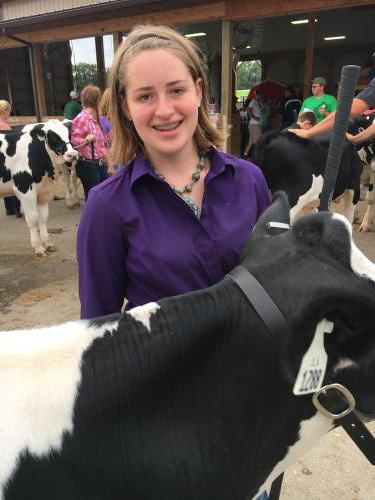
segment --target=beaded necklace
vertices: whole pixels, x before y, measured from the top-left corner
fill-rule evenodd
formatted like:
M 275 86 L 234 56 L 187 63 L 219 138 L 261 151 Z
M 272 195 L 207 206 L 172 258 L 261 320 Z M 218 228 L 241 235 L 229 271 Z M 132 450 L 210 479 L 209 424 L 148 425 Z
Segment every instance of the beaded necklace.
M 190 193 L 192 190 L 194 185 L 200 178 L 201 172 L 205 166 L 206 160 L 205 155 L 201 155 L 199 162 L 191 177 L 191 181 L 182 188 L 177 188 L 173 185 L 170 184 L 171 189 L 187 204 L 197 218 L 201 217 L 200 216 L 200 207 L 190 196 L 186 196 L 185 193 Z M 159 172 L 154 168 L 155 173 L 159 179 L 165 181 L 165 176 Z

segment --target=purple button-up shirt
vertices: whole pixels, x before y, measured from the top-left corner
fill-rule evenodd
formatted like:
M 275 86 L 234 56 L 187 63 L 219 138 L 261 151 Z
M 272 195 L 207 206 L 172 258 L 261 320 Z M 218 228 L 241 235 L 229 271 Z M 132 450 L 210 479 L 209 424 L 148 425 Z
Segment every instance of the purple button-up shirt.
M 211 167 L 205 178 L 205 186 L 200 219 L 196 217 L 184 201 L 176 195 L 167 183 L 158 179 L 151 166 L 140 154 L 124 169 L 104 182 L 92 188 L 79 225 L 78 239 L 79 287 L 82 318 L 90 318 L 120 311 L 125 297 L 129 302 L 128 307 L 136 306 L 162 298 L 208 287 L 222 279 L 226 273 L 238 264 L 241 251 L 248 236 L 259 216 L 270 203 L 267 185 L 260 170 L 253 164 L 213 149 L 209 154 Z

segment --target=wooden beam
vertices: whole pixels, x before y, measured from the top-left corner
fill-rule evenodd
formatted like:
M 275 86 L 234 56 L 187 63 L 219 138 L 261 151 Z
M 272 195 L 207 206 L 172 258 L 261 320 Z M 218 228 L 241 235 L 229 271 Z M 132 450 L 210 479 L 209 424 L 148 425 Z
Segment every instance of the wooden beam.
M 319 56 L 332 57 L 332 55 L 347 53 L 349 51 L 353 50 L 360 54 L 364 51 L 368 52 L 369 56 L 366 56 L 365 61 L 366 63 L 373 51 L 373 44 L 369 42 L 368 44 L 362 44 L 339 46 L 314 48 L 314 54 Z M 301 49 L 290 51 L 275 51 L 242 55 L 240 57 L 240 61 L 244 61 L 258 59 L 262 61 L 266 59 L 270 61 L 284 58 L 286 59 L 293 58 L 304 59 L 305 52 Z
M 227 133 L 227 124 L 231 124 L 232 100 L 232 95 L 233 91 L 232 88 L 233 56 L 233 27 L 231 21 L 222 21 L 222 64 L 221 87 L 221 110 L 223 127 L 224 143 L 224 151 L 230 152 L 230 138 L 226 137 Z
M 6 84 L 8 97 L 8 101 L 11 105 L 13 108 L 13 97 L 12 84 L 10 68 L 9 63 L 9 58 L 7 53 L 4 54 L 5 75 Z
M 306 99 L 311 93 L 311 81 L 312 77 L 313 57 L 314 49 L 315 27 L 315 15 L 309 15 L 309 20 L 307 30 L 306 44 L 305 51 L 305 64 L 304 73 L 303 94 L 303 98 Z
M 374 0 L 309 0 L 309 3 L 302 0 L 254 0 L 246 2 L 243 0 L 226 0 L 226 20 L 235 20 L 281 16 L 299 13 L 307 13 L 346 7 L 374 5 Z
M 27 31 L 17 34 L 20 38 L 33 43 L 46 43 L 56 41 L 65 41 L 67 40 L 107 34 L 111 34 L 118 31 L 127 31 L 138 24 L 170 24 L 175 25 L 181 23 L 206 22 L 225 19 L 225 1 L 220 1 L 216 3 L 206 4 L 198 6 L 155 12 L 87 23 L 74 24 L 67 26 L 51 28 L 35 31 Z M 0 48 L 5 48 L 17 47 L 21 46 L 14 41 L 2 36 L 0 38 Z
M 113 45 L 114 53 L 115 53 L 119 45 L 121 44 L 122 40 L 122 33 L 120 32 L 116 32 L 112 34 L 113 40 Z
M 33 44 L 32 49 L 31 47 L 33 57 L 32 58 L 34 66 L 33 70 L 35 77 L 36 88 L 37 90 L 36 95 L 37 107 L 40 108 L 36 110 L 36 115 L 47 115 L 47 110 L 45 94 L 43 73 L 42 66 L 42 44 Z
M 95 39 L 96 54 L 97 66 L 97 80 L 98 86 L 103 92 L 106 87 L 105 61 L 104 60 L 104 53 L 103 36 L 96 36 Z

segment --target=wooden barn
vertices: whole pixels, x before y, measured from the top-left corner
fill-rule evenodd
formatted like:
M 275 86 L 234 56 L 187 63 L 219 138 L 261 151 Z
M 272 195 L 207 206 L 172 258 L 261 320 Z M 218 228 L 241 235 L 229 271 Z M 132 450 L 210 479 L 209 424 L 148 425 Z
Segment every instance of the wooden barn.
M 13 121 L 24 122 L 39 120 L 46 116 L 61 115 L 63 103 L 67 101 L 74 85 L 71 58 L 71 40 L 92 37 L 92 50 L 96 53 L 97 83 L 103 89 L 106 84 L 106 66 L 102 38 L 110 36 L 114 51 L 131 27 L 139 23 L 172 24 L 183 33 L 192 36 L 206 54 L 210 75 L 211 94 L 216 106 L 218 124 L 232 131 L 224 147 L 236 153 L 238 149 L 238 120 L 232 115 L 236 65 L 240 60 L 260 60 L 263 81 L 269 79 L 288 85 L 299 85 L 308 96 L 312 76 L 324 76 L 328 82 L 328 92 L 336 93 L 341 66 L 345 64 L 358 64 L 364 69 L 360 87 L 366 84 L 366 70 L 371 66 L 375 46 L 373 34 L 373 20 L 375 16 L 375 0 L 311 0 L 307 3 L 301 0 L 244 0 L 224 0 L 220 1 L 202 0 L 131 0 L 2 0 L 0 7 L 0 98 L 10 100 L 15 116 Z

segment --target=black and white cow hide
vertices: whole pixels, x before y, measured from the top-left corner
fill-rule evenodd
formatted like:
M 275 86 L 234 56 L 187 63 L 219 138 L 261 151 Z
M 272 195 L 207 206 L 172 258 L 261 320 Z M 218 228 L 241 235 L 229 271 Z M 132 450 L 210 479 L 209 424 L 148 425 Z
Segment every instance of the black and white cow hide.
M 366 193 L 365 199 L 367 206 L 359 231 L 363 232 L 367 232 L 371 230 L 374 221 L 375 199 L 374 193 L 375 177 L 375 140 L 362 143 L 357 145 L 358 152 L 363 164 L 363 176 L 368 177 L 368 189 Z M 349 130 L 351 134 L 356 135 L 363 130 L 367 129 L 375 120 L 375 112 L 367 115 L 361 115 L 351 123 Z
M 303 214 L 312 213 L 319 205 L 319 195 L 322 191 L 323 181 L 330 139 L 330 134 L 321 135 L 311 140 L 302 139 L 290 133 L 286 130 L 274 131 L 263 134 L 253 149 L 252 161 L 261 168 L 272 193 L 282 190 L 287 193 L 291 207 L 291 220 L 293 221 Z M 360 197 L 360 179 L 362 168 L 362 164 L 354 146 L 347 140 L 343 152 L 333 196 L 334 201 L 342 197 L 344 201 L 344 214 L 349 221 L 353 222 L 354 208 Z
M 20 199 L 26 222 L 30 230 L 31 244 L 37 255 L 45 255 L 47 251 L 53 249 L 53 245 L 49 240 L 47 228 L 48 212 L 48 202 L 52 198 L 54 190 L 53 184 L 56 166 L 73 161 L 78 154 L 72 147 L 69 140 L 68 130 L 58 119 L 52 119 L 44 123 L 27 125 L 20 131 L 13 131 L 0 134 L 0 197 L 15 195 Z
M 272 335 L 235 283 L 228 277 L 210 288 L 138 307 L 128 312 L 88 321 L 71 322 L 58 326 L 33 330 L 0 333 L 0 499 L 5 500 L 124 500 L 153 500 L 168 499 L 191 500 L 220 500 L 253 498 L 287 467 L 298 460 L 334 426 L 334 421 L 317 412 L 309 395 L 294 396 L 292 390 L 301 361 L 312 340 L 316 326 L 324 319 L 334 322 L 333 331 L 324 339 L 328 360 L 326 376 L 333 382 L 352 365 L 353 371 L 375 351 L 375 267 L 353 244 L 350 225 L 342 215 L 321 213 L 301 218 L 290 231 L 275 236 L 268 231 L 270 221 L 289 222 L 289 207 L 286 196 L 280 194 L 272 206 L 263 214 L 244 249 L 242 263 L 261 283 L 290 324 L 289 333 Z

